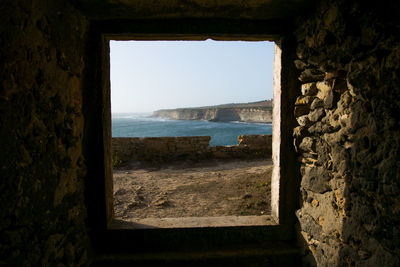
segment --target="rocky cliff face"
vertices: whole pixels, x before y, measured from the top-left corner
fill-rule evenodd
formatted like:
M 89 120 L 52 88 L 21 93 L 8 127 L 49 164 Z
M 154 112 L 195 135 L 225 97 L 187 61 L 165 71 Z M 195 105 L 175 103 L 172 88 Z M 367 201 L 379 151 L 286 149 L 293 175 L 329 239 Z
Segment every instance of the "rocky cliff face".
M 264 123 L 268 123 L 272 122 L 272 107 L 242 107 L 240 108 L 190 108 L 176 109 L 160 110 L 153 112 L 153 116 L 156 117 L 166 118 L 178 120 L 199 120 L 216 121 L 223 122 L 236 121 L 247 122 Z

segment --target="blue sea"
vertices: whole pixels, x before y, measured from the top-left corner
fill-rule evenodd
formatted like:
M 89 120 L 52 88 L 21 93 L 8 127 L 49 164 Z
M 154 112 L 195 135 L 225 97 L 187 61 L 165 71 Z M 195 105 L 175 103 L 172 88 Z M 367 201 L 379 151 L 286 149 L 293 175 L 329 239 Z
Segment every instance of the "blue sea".
M 151 113 L 112 113 L 112 137 L 156 137 L 179 136 L 211 136 L 210 146 L 223 145 L 237 145 L 237 138 L 239 135 L 258 134 L 272 134 L 272 124 L 233 122 L 213 122 L 205 121 L 183 120 L 173 120 L 158 118 L 154 118 L 150 117 Z

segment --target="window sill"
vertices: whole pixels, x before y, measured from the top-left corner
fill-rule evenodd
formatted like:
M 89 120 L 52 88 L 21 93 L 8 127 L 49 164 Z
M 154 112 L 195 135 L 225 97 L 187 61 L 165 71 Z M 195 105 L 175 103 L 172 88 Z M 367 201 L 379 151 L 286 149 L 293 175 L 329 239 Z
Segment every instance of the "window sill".
M 145 229 L 168 228 L 197 228 L 214 227 L 247 226 L 258 226 L 277 225 L 277 224 L 271 215 L 262 215 L 260 216 L 229 216 L 207 217 L 192 217 L 170 218 L 146 218 L 144 219 L 134 218 L 127 220 L 114 220 L 109 228 L 110 229 Z

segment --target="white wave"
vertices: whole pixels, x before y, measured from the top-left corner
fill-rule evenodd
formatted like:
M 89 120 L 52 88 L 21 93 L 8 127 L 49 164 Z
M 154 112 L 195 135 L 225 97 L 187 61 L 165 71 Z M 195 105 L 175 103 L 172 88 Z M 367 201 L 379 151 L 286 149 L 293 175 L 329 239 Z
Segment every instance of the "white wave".
M 151 116 L 152 113 L 112 113 L 112 118 L 119 118 L 136 119 L 146 118 L 150 116 Z
M 161 122 L 168 121 L 173 121 L 170 119 L 158 117 L 145 117 L 147 118 L 143 118 L 149 121 Z
M 272 125 L 272 123 L 266 122 L 252 122 L 236 121 L 230 121 L 230 123 L 243 124 L 248 124 L 263 125 Z
M 112 119 L 130 119 L 140 121 L 162 122 L 169 121 L 175 121 L 175 120 L 167 118 L 156 117 L 152 116 L 152 113 L 112 113 Z

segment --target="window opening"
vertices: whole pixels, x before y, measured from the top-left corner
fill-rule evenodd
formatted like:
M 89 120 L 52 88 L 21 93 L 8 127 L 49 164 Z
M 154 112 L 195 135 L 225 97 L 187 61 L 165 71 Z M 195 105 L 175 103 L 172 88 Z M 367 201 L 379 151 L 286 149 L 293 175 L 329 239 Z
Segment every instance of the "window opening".
M 114 213 L 116 221 L 130 223 L 140 228 L 254 225 L 264 225 L 268 223 L 266 215 L 270 214 L 272 162 L 270 154 L 272 149 L 272 90 L 273 42 L 219 42 L 208 40 L 204 41 L 134 41 L 124 42 L 110 40 L 112 133 L 112 144 Z M 234 48 L 237 43 L 250 46 L 246 50 Z M 244 134 L 239 144 L 235 142 L 240 134 Z M 221 46 L 213 50 L 212 46 Z

